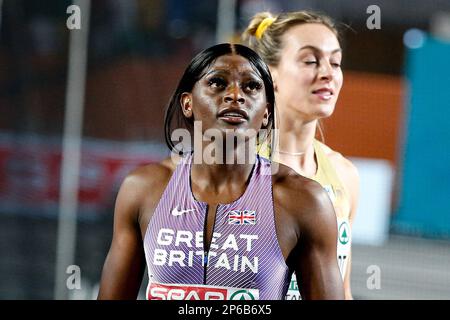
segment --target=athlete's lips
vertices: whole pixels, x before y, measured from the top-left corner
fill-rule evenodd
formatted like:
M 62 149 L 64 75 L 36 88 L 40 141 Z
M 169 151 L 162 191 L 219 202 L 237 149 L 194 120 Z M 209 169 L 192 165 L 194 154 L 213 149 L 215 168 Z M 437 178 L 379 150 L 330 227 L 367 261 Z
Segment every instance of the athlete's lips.
M 312 91 L 312 94 L 316 95 L 318 98 L 325 101 L 330 100 L 334 93 L 333 89 L 332 89 L 328 87 L 321 87 L 323 88 L 316 89 Z
M 230 107 L 222 110 L 218 113 L 218 118 L 228 123 L 235 124 L 239 124 L 247 121 L 248 119 L 248 113 L 243 109 Z
M 334 93 L 333 89 L 326 87 L 321 87 L 323 88 L 319 88 L 312 91 L 313 94 L 324 94 L 329 93 L 327 94 L 333 95 Z

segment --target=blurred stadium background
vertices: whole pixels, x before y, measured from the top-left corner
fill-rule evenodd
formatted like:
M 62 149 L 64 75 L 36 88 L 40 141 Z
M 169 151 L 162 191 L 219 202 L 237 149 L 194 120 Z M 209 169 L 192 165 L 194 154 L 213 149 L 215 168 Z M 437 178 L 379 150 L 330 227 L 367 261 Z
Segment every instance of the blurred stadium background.
M 326 143 L 356 162 L 361 174 L 361 203 L 354 226 L 352 284 L 355 299 L 450 299 L 450 1 L 423 1 L 309 0 L 99 0 L 81 2 L 82 30 L 88 31 L 85 88 L 82 63 L 69 66 L 69 55 L 83 57 L 77 50 L 82 41 L 71 44 L 71 33 L 81 34 L 80 30 L 69 31 L 65 23 L 71 14 L 66 11 L 73 1 L 61 0 L 0 0 L 0 299 L 50 299 L 57 298 L 90 299 L 95 297 L 102 267 L 111 240 L 114 199 L 121 181 L 128 171 L 141 164 L 157 161 L 169 154 L 163 142 L 163 110 L 184 68 L 195 53 L 217 42 L 237 40 L 252 15 L 261 10 L 276 12 L 305 9 L 319 10 L 350 27 L 343 29 L 342 46 L 344 50 L 344 85 L 334 116 L 324 122 Z M 83 106 L 79 171 L 77 171 L 77 144 L 63 139 L 63 133 L 78 131 L 64 123 L 69 107 Z M 81 289 L 59 291 L 57 282 L 70 276 L 63 271 L 68 264 L 79 265 L 81 272 Z M 366 22 L 373 12 L 366 11 L 374 3 L 380 8 L 381 29 L 368 29 Z M 75 162 L 66 161 L 66 183 L 61 182 L 63 158 L 70 160 L 71 149 Z M 70 194 L 70 187 L 78 189 L 78 197 L 64 200 L 62 194 Z M 75 225 L 71 224 L 70 209 L 76 214 Z M 377 273 L 381 277 L 374 288 L 373 281 Z M 85 98 L 74 102 L 70 95 Z M 77 234 L 73 243 L 71 233 Z

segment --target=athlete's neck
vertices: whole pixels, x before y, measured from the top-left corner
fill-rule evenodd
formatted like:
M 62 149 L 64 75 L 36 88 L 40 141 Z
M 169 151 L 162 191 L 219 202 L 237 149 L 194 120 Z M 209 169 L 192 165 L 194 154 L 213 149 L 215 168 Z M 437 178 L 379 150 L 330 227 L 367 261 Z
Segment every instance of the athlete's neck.
M 245 189 L 256 160 L 256 149 L 249 148 L 248 143 L 237 146 L 231 150 L 223 149 L 221 154 L 218 147 L 214 150 L 219 153 L 219 157 L 211 157 L 210 149 L 208 152 L 207 147 L 202 150 L 194 150 L 192 167 L 191 172 L 191 181 L 195 182 L 195 187 L 199 192 L 206 191 L 212 194 L 230 193 L 234 193 L 233 189 L 238 193 Z M 246 157 L 241 157 L 244 153 Z
M 279 143 L 278 148 L 275 148 L 274 156 L 275 160 L 289 166 L 299 173 L 308 177 L 312 177 L 316 173 L 317 165 L 315 158 L 314 146 L 313 144 L 315 136 L 317 124 L 317 120 L 308 121 L 304 121 L 292 116 L 286 115 L 280 112 L 280 120 Z

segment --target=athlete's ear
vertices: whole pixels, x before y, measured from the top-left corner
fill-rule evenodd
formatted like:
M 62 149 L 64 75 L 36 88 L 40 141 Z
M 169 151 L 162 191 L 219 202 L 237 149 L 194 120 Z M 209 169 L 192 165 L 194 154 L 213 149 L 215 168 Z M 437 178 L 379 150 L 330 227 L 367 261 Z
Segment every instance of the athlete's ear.
M 269 108 L 270 104 L 268 102 L 267 104 L 267 108 L 265 109 L 262 125 L 263 129 L 264 128 L 268 125 L 270 113 L 269 112 Z
M 183 113 L 186 118 L 190 118 L 193 116 L 192 107 L 192 94 L 187 92 L 185 92 L 181 94 L 180 102 L 182 110 Z

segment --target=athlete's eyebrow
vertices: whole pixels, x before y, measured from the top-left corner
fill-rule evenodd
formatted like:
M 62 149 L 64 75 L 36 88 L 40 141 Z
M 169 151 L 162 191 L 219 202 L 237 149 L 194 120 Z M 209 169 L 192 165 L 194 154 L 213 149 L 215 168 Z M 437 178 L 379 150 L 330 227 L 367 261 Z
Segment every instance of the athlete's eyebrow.
M 312 45 L 306 45 L 302 47 L 297 51 L 305 50 L 303 49 L 309 49 L 316 52 L 320 52 L 323 51 L 319 48 Z M 342 50 L 341 48 L 338 48 L 333 50 L 332 49 L 331 54 L 332 54 L 340 52 L 342 52 Z
M 224 68 L 225 69 L 217 68 L 213 68 L 211 69 L 204 75 L 207 76 L 211 74 L 218 73 L 220 73 L 228 75 L 231 73 L 228 70 Z
M 231 73 L 228 68 L 218 66 L 220 67 L 216 67 L 208 71 L 205 75 L 205 77 L 211 74 L 219 74 L 230 75 Z M 253 70 L 244 70 L 239 72 L 240 75 L 250 75 L 259 79 L 262 78 Z

